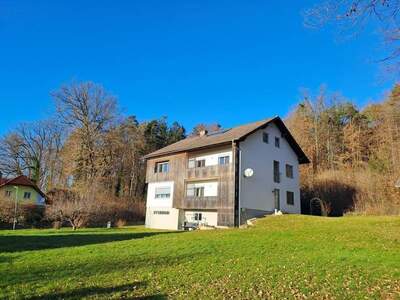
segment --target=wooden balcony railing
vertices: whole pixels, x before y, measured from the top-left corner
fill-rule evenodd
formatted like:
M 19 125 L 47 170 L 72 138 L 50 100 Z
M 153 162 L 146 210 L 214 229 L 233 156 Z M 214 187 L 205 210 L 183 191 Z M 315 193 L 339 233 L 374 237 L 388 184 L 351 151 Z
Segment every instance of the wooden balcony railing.
M 229 172 L 231 171 L 232 165 L 233 164 L 227 164 L 225 165 L 217 165 L 201 167 L 189 168 L 187 168 L 187 174 L 186 178 L 189 179 L 195 179 L 219 177 L 223 176 Z
M 185 198 L 184 196 L 183 207 L 181 208 L 190 209 L 213 209 L 217 208 L 218 204 L 219 197 L 217 196 L 204 196 L 200 197 L 190 196 L 186 196 Z

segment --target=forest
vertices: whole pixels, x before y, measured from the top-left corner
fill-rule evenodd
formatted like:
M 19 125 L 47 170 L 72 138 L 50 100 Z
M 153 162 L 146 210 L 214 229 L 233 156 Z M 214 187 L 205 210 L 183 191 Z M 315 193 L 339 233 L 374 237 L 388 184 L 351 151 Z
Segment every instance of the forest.
M 344 212 L 351 212 L 363 214 L 374 214 L 383 215 L 400 213 L 400 170 L 400 85 L 395 85 L 383 100 L 372 103 L 360 109 L 356 104 L 337 93 L 328 93 L 324 87 L 315 95 L 306 92 L 302 100 L 286 119 L 287 124 L 298 142 L 311 160 L 309 165 L 302 166 L 301 177 L 303 203 L 313 197 L 318 197 L 326 202 L 331 215 L 340 215 Z

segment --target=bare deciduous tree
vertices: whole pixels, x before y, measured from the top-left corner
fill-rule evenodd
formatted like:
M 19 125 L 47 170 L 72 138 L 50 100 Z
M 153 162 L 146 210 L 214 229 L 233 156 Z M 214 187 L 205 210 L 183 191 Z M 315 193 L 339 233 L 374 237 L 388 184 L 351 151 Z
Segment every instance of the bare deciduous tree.
M 338 27 L 341 36 L 353 36 L 359 33 L 370 24 L 379 30 L 388 49 L 389 53 L 386 57 L 380 58 L 380 62 L 389 62 L 388 67 L 398 72 L 400 69 L 400 64 L 397 59 L 400 57 L 400 25 L 399 21 L 400 4 L 399 0 L 330 0 L 324 1 L 308 9 L 303 12 L 305 26 L 313 28 L 319 28 L 331 24 Z
M 55 169 L 50 166 L 57 161 L 58 153 L 61 145 L 62 133 L 60 128 L 54 120 L 40 121 L 33 123 L 24 123 L 20 125 L 12 132 L 0 140 L 0 169 L 4 174 L 13 176 L 25 174 L 33 180 L 42 188 L 45 190 L 50 176 L 54 176 Z
M 79 152 L 77 156 L 75 172 L 77 177 L 81 178 L 86 182 L 93 182 L 97 174 L 97 169 L 98 149 L 102 143 L 102 134 L 109 128 L 116 116 L 116 101 L 115 97 L 106 92 L 102 86 L 89 82 L 82 83 L 73 83 L 62 87 L 57 91 L 53 93 L 56 104 L 58 114 L 63 123 L 75 134 L 78 139 L 79 145 Z

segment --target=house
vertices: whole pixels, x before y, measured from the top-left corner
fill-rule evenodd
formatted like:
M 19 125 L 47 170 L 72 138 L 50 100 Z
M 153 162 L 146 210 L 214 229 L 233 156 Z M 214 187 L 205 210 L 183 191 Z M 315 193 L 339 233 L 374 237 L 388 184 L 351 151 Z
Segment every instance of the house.
M 41 205 L 45 204 L 45 194 L 40 190 L 38 186 L 27 177 L 23 175 L 11 179 L 7 178 L 3 178 L 0 172 L 0 198 L 4 198 L 12 200 L 16 200 L 16 199 L 20 202 L 33 203 Z
M 212 226 L 239 226 L 249 219 L 279 211 L 286 213 L 300 213 L 299 165 L 310 162 L 279 116 L 264 120 L 209 134 L 206 130 L 196 136 L 192 136 L 151 153 L 145 157 L 147 161 L 146 180 L 147 185 L 146 226 L 151 228 L 170 229 L 182 229 L 185 224 L 197 223 Z

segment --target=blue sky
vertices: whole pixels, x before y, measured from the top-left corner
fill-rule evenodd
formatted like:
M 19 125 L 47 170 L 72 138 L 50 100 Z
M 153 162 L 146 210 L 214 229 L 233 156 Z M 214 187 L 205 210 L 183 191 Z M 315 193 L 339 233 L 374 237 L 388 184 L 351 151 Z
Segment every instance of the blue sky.
M 331 91 L 337 91 L 363 105 L 374 99 L 379 99 L 394 82 L 380 80 L 378 66 L 370 61 L 383 55 L 378 36 L 368 31 L 349 41 L 339 43 L 330 30 L 311 30 L 303 27 L 301 11 L 317 1 L 152 1 L 16 1 L 0 0 L 0 134 L 5 133 L 19 123 L 48 117 L 54 109 L 50 93 L 71 80 L 90 80 L 101 84 L 118 98 L 122 112 L 126 115 L 136 115 L 141 121 L 168 115 L 168 121 L 178 121 L 188 129 L 199 122 L 217 122 L 227 127 L 275 115 L 286 116 L 300 98 L 301 87 L 316 90 L 325 83 Z

